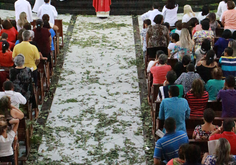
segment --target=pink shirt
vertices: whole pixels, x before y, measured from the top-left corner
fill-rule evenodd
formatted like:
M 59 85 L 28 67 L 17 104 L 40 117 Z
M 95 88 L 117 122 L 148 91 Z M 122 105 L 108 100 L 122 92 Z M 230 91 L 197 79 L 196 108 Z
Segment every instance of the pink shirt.
M 163 84 L 166 79 L 166 76 L 167 72 L 171 70 L 171 66 L 169 65 L 160 65 L 156 66 L 153 66 L 150 70 L 153 75 L 153 84 Z
M 228 10 L 223 13 L 222 18 L 222 22 L 224 22 L 225 26 L 224 24 L 224 29 L 236 29 L 236 10 L 234 9 L 230 9 L 232 10 Z

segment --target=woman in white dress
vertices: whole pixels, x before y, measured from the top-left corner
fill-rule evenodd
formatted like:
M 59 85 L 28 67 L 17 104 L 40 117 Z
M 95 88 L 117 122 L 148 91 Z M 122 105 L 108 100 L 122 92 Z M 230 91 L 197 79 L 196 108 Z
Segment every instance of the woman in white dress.
M 190 5 L 185 5 L 184 8 L 184 15 L 182 19 L 182 23 L 187 23 L 191 18 L 195 17 L 195 14 L 192 9 Z
M 177 15 L 178 7 L 178 3 L 177 5 L 175 0 L 167 0 L 167 2 L 165 6 L 163 8 L 162 13 L 164 18 L 164 22 L 167 22 L 171 25 L 169 26 L 175 26 L 175 24 L 178 20 Z
M 220 2 L 218 6 L 217 13 L 216 13 L 219 18 L 220 22 L 221 21 L 222 13 L 223 15 L 224 11 L 228 10 L 227 5 L 227 1 L 229 0 L 224 0 Z

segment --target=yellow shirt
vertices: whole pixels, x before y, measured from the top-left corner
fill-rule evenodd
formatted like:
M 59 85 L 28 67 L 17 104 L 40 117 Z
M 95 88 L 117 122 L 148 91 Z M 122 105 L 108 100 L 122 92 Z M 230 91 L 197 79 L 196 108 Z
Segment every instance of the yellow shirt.
M 14 58 L 19 54 L 20 54 L 24 55 L 25 59 L 25 63 L 24 66 L 31 68 L 33 68 L 34 71 L 35 69 L 36 71 L 37 67 L 35 63 L 35 61 L 40 59 L 40 55 L 38 50 L 37 47 L 31 44 L 27 41 L 22 41 L 21 43 L 16 45 L 13 50 L 12 57 Z

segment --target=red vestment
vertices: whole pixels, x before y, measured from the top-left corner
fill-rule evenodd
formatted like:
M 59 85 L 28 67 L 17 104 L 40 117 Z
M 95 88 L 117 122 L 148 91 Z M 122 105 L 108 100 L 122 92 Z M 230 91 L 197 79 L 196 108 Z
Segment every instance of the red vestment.
M 111 0 L 93 0 L 93 7 L 94 7 L 96 12 L 109 12 L 110 10 Z

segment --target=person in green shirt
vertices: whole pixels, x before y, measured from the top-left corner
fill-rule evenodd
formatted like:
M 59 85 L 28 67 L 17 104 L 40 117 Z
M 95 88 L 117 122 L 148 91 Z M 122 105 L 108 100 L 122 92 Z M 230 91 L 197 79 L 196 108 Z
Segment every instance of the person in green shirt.
M 208 81 L 205 86 L 206 90 L 209 94 L 209 100 L 216 100 L 218 92 L 219 92 L 219 90 L 223 89 L 225 81 L 226 80 L 222 80 L 223 74 L 222 70 L 220 69 L 222 68 L 214 68 L 212 72 L 212 75 L 213 79 L 208 80 Z

